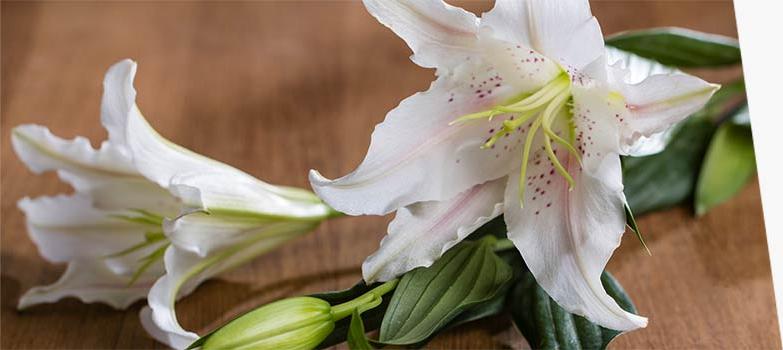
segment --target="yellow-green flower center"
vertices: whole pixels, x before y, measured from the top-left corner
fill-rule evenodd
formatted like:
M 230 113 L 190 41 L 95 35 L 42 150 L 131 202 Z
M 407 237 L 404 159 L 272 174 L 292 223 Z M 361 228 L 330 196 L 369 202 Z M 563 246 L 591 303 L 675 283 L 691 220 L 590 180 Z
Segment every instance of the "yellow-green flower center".
M 515 117 L 503 121 L 502 127 L 491 136 L 481 148 L 490 148 L 502 137 L 508 135 L 526 123 L 530 123 L 530 127 L 527 133 L 522 154 L 522 159 L 519 182 L 519 191 L 520 205 L 523 205 L 526 186 L 526 176 L 529 159 L 535 136 L 539 131 L 543 131 L 544 146 L 547 156 L 552 163 L 555 169 L 569 184 L 569 189 L 573 188 L 575 181 L 558 159 L 552 147 L 553 141 L 562 145 L 579 161 L 581 156 L 574 147 L 575 139 L 575 127 L 569 109 L 566 114 L 568 129 L 568 140 L 561 137 L 552 129 L 553 124 L 560 113 L 571 102 L 571 82 L 568 74 L 562 73 L 535 92 L 524 94 L 506 103 L 495 106 L 488 110 L 462 116 L 454 120 L 451 124 L 462 123 L 473 120 L 486 119 L 490 122 L 493 117 L 502 114 L 510 114 Z

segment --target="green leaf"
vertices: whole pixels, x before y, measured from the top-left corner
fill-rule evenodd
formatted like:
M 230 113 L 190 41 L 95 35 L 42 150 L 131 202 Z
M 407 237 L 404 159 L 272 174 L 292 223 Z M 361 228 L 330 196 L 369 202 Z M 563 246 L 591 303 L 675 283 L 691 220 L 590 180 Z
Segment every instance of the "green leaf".
M 636 215 L 667 208 L 680 204 L 692 198 L 703 158 L 712 136 L 717 128 L 715 124 L 732 104 L 733 101 L 744 96 L 744 85 L 742 80 L 725 86 L 715 94 L 703 109 L 691 116 L 676 127 L 666 149 L 657 154 L 643 157 L 623 157 L 623 171 L 625 191 L 628 204 Z
M 729 37 L 699 32 L 682 28 L 666 27 L 622 32 L 605 38 L 606 44 L 659 62 L 666 65 L 681 67 L 703 67 L 720 66 L 736 64 L 741 62 L 740 48 L 737 40 Z
M 358 310 L 354 309 L 350 322 L 350 326 L 347 337 L 347 342 L 349 349 L 354 350 L 372 350 L 372 347 L 369 342 L 366 336 L 363 321 Z
M 751 129 L 747 126 L 728 122 L 721 125 L 710 143 L 698 180 L 695 199 L 695 210 L 698 215 L 702 215 L 710 209 L 735 195 L 747 182 L 755 171 L 755 159 Z
M 745 84 L 743 78 L 729 83 L 721 86 L 721 87 L 713 96 L 703 109 L 695 114 L 694 115 L 720 116 L 726 112 L 727 107 L 731 106 L 733 100 L 741 100 L 743 105 L 746 103 L 745 92 Z
M 510 288 L 504 288 L 504 290 L 497 293 L 494 298 L 478 304 L 466 310 L 450 321 L 445 328 L 452 328 L 473 321 L 497 315 L 503 312 L 505 308 L 505 301 L 507 294 L 507 290 Z
M 403 276 L 391 300 L 380 329 L 380 343 L 402 345 L 421 344 L 463 312 L 478 304 L 491 300 L 498 294 L 502 294 L 514 274 L 508 264 L 495 254 L 492 248 L 495 240 L 492 236 L 476 241 L 464 241 L 447 252 L 430 267 L 416 269 Z
M 653 155 L 642 157 L 625 157 L 623 161 L 624 191 L 626 195 L 628 204 L 637 215 L 656 210 L 665 209 L 679 204 L 691 198 L 696 181 L 702 158 L 715 128 L 712 122 L 705 118 L 690 118 L 677 128 L 667 146 L 662 152 Z
M 620 332 L 599 326 L 580 316 L 570 314 L 559 306 L 536 282 L 529 270 L 525 275 L 521 276 L 510 293 L 509 298 L 510 309 L 514 323 L 534 349 L 605 349 L 611 340 L 621 333 Z M 608 272 L 604 272 L 601 279 L 602 283 L 608 294 L 614 298 L 623 309 L 629 312 L 636 313 L 636 309 L 626 293 L 613 277 Z
M 477 241 L 487 236 L 493 236 L 498 239 L 507 238 L 507 230 L 504 219 L 504 215 L 500 215 L 484 224 L 477 229 L 468 235 L 467 240 Z
M 372 348 L 368 339 L 366 336 L 363 321 L 360 315 L 364 312 L 379 306 L 382 302 L 382 298 L 376 296 L 372 301 L 359 307 L 358 309 L 354 309 L 353 311 L 347 336 L 347 342 L 350 349 L 355 350 L 371 350 Z
M 645 250 L 649 254 L 647 255 L 652 255 L 643 237 L 635 219 L 632 210 L 626 203 L 624 206 L 626 217 L 626 221 L 627 225 L 635 234 Z

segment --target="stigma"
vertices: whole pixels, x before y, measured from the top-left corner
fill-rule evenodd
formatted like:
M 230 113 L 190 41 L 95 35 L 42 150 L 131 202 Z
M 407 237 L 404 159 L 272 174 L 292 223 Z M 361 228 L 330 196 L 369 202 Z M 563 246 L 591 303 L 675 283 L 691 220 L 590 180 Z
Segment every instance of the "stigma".
M 552 146 L 553 142 L 561 145 L 581 163 L 580 153 L 574 148 L 576 130 L 571 109 L 572 104 L 571 83 L 569 75 L 563 72 L 536 91 L 525 93 L 512 99 L 505 103 L 493 107 L 488 110 L 465 115 L 453 120 L 450 125 L 459 124 L 477 120 L 484 120 L 491 121 L 495 116 L 510 113 L 513 117 L 503 121 L 502 126 L 480 147 L 489 149 L 502 137 L 509 135 L 526 123 L 531 123 L 526 135 L 521 157 L 521 162 L 519 182 L 519 191 L 520 207 L 523 207 L 526 184 L 526 175 L 532 147 L 535 137 L 539 132 L 543 135 L 544 149 L 554 168 L 569 184 L 569 190 L 573 190 L 574 180 L 558 159 Z M 568 131 L 567 140 L 552 130 L 552 126 L 559 115 L 567 118 Z

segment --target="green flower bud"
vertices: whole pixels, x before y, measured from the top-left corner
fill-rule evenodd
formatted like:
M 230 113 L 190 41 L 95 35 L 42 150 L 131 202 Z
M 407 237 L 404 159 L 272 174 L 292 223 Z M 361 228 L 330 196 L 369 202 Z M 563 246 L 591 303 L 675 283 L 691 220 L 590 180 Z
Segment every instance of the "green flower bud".
M 274 302 L 261 307 L 237 318 L 206 337 L 201 346 L 203 350 L 218 349 L 313 349 L 325 339 L 334 329 L 335 323 L 330 304 L 324 300 L 312 297 L 295 297 Z

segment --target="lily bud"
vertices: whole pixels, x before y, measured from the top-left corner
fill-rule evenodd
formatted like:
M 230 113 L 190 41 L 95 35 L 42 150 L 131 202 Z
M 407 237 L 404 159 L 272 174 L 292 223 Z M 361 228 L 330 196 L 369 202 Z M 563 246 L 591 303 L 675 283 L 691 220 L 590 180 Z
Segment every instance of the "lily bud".
M 201 342 L 201 348 L 205 350 L 214 349 L 313 349 L 325 339 L 334 329 L 335 323 L 330 304 L 324 300 L 312 297 L 295 297 L 274 302 L 261 307 L 235 319 L 203 339 L 193 344 L 191 348 L 197 347 Z

